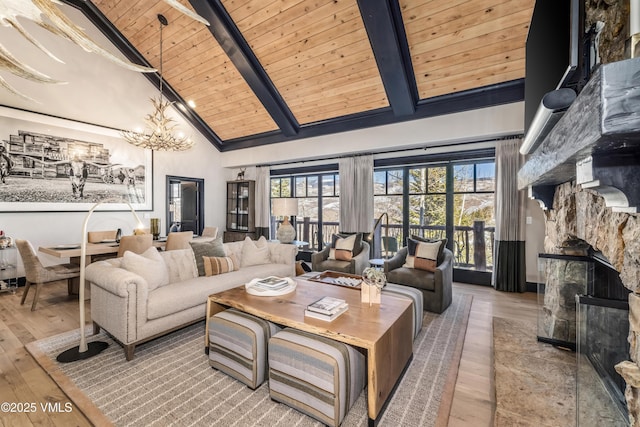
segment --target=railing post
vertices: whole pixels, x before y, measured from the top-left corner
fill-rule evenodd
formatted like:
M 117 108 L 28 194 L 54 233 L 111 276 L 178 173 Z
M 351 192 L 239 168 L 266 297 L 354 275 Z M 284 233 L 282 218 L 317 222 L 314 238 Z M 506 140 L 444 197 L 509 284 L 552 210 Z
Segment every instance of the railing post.
M 486 271 L 486 254 L 485 231 L 485 221 L 474 221 L 473 226 L 473 231 L 474 251 L 473 255 L 474 261 L 474 265 L 477 271 Z
M 309 237 L 310 237 L 310 217 L 304 217 L 303 220 L 303 224 L 302 239 L 299 239 L 304 241 L 309 242 L 311 247 L 314 247 L 313 242 L 312 243 Z

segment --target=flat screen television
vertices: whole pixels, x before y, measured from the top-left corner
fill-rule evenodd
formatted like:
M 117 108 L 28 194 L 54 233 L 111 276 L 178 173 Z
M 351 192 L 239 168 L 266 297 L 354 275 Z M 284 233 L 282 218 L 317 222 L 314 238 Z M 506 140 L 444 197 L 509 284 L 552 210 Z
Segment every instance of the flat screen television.
M 546 93 L 556 89 L 570 87 L 579 92 L 583 83 L 584 55 L 584 0 L 536 0 L 526 44 L 525 105 L 525 133 L 527 132 L 543 97 Z

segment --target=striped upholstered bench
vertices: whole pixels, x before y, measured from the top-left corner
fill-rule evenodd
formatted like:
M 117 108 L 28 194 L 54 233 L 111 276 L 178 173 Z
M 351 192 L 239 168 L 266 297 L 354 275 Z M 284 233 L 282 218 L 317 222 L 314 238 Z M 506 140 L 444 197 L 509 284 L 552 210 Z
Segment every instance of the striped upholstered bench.
M 209 323 L 209 362 L 211 366 L 242 382 L 254 390 L 267 379 L 267 359 L 268 341 L 271 336 L 282 328 L 265 320 L 234 309 L 229 309 L 211 316 Z
M 402 285 L 387 283 L 385 287 L 382 289 L 382 293 L 410 299 L 413 303 L 414 312 L 413 316 L 414 320 L 413 337 L 415 339 L 422 328 L 424 312 L 423 311 L 423 295 L 420 290 L 412 287 Z
M 271 398 L 306 414 L 330 426 L 338 426 L 363 390 L 366 379 L 364 356 L 353 347 L 330 339 L 290 328 L 287 328 L 273 335 L 269 341 L 269 386 Z

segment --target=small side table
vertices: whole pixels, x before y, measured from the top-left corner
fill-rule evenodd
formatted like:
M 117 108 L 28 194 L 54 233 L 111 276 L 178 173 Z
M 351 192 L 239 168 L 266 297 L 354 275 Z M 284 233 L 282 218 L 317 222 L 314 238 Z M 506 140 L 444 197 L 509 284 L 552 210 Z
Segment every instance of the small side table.
M 17 248 L 14 246 L 0 249 L 0 292 L 9 291 L 7 292 L 15 293 L 17 286 Z
M 292 244 L 298 247 L 298 248 L 302 248 L 308 246 L 309 244 L 309 242 L 305 241 L 293 240 L 292 242 L 288 243 L 283 243 L 276 239 L 272 239 L 274 240 L 269 240 L 269 242 L 272 242 L 286 244 Z
M 371 267 L 379 268 L 383 268 L 385 259 L 377 258 L 373 258 L 375 259 L 369 259 L 369 263 Z

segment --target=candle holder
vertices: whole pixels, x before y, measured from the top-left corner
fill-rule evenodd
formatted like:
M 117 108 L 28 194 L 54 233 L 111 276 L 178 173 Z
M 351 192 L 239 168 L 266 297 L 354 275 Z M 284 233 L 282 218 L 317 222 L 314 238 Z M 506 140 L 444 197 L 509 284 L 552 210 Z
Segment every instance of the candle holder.
M 158 218 L 151 218 L 150 221 L 150 232 L 153 236 L 154 241 L 159 239 L 160 229 L 160 219 Z

